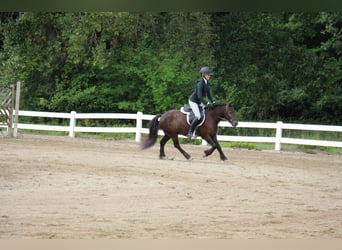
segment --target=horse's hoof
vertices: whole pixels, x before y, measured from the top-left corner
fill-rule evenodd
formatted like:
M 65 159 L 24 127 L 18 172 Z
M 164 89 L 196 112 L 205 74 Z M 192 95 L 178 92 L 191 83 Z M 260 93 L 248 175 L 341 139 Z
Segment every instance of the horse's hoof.
M 206 150 L 205 152 L 204 150 L 204 156 L 202 157 L 206 157 L 210 155 L 211 153 Z

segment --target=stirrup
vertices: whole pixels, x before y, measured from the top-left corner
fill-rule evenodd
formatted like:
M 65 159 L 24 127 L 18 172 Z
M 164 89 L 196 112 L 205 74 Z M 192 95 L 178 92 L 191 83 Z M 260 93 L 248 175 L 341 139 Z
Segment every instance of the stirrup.
M 187 135 L 187 138 L 191 138 L 189 139 L 194 138 L 196 137 L 195 132 L 196 131 L 191 132 L 193 131 L 189 131 Z
M 187 135 L 187 138 L 192 139 L 190 138 L 195 138 L 199 135 L 196 134 L 196 131 L 192 132 L 193 133 L 189 132 Z

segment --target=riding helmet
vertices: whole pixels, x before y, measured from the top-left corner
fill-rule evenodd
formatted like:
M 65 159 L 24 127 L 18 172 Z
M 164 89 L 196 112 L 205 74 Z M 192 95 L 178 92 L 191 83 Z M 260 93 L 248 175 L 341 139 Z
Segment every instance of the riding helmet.
M 206 74 L 213 75 L 213 72 L 209 67 L 205 66 L 200 69 L 200 74 Z

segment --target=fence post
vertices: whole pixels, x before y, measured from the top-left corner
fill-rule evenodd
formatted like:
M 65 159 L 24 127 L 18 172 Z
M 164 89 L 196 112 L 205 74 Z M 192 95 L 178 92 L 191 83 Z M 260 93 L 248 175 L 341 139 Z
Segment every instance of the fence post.
M 16 90 L 15 107 L 15 118 L 14 129 L 13 134 L 16 139 L 18 135 L 18 131 L 19 115 L 20 99 L 21 83 L 19 80 L 17 83 Z
M 279 121 L 277 121 L 276 134 L 275 149 L 276 151 L 280 151 L 281 149 L 281 144 L 282 132 L 282 128 L 283 122 Z
M 74 111 L 73 110 L 70 114 L 70 124 L 69 137 L 75 138 L 73 137 L 75 137 L 75 133 L 76 119 L 76 112 Z
M 142 119 L 143 113 L 141 112 L 137 112 L 136 128 L 136 136 L 135 140 L 136 142 L 140 142 L 141 140 L 141 135 L 142 123 Z

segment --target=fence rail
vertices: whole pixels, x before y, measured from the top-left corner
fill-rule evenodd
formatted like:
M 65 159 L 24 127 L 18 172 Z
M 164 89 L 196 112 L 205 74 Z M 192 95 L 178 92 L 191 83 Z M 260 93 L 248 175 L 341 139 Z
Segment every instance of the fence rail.
M 57 131 L 61 131 L 68 132 L 70 137 L 75 137 L 75 132 L 102 133 L 135 133 L 135 140 L 139 143 L 142 134 L 148 134 L 149 132 L 148 128 L 143 127 L 143 121 L 152 119 L 155 115 L 149 115 L 138 112 L 135 114 L 113 113 L 77 113 L 73 111 L 69 113 L 45 112 L 29 111 L 19 110 L 19 117 L 23 116 L 28 117 L 60 118 L 69 120 L 69 126 L 61 126 L 38 124 L 29 124 L 17 123 L 18 129 Z M 234 136 L 218 135 L 218 141 L 225 141 L 248 142 L 275 143 L 275 150 L 281 150 L 281 144 L 294 144 L 320 146 L 333 147 L 342 147 L 342 141 L 315 140 L 309 139 L 288 138 L 282 136 L 282 130 L 300 130 L 319 131 L 342 132 L 342 126 L 318 125 L 284 123 L 280 121 L 275 123 L 253 122 L 239 122 L 238 128 L 259 128 L 274 129 L 276 130 L 275 137 L 249 136 Z M 91 127 L 77 126 L 77 120 L 81 119 L 112 119 L 133 120 L 137 123 L 135 127 Z M 219 127 L 231 127 L 230 123 L 226 121 L 219 121 Z M 163 131 L 159 130 L 159 135 L 163 135 Z

